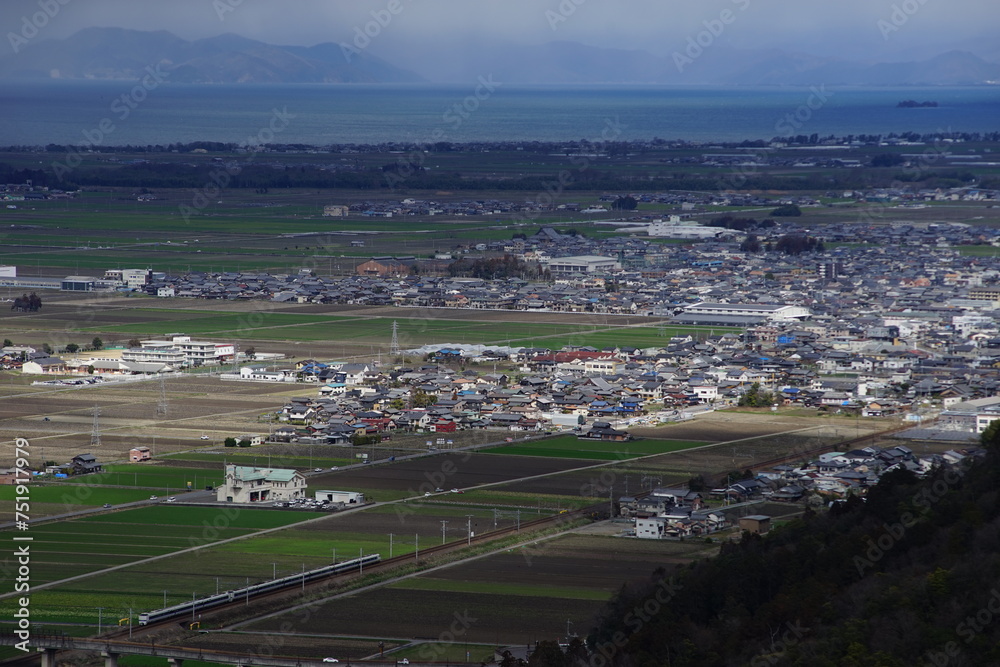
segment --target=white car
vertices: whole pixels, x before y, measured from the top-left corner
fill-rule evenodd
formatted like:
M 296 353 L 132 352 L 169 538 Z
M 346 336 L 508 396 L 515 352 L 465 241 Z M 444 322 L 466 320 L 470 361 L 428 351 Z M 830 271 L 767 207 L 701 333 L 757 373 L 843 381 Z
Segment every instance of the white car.
M 339 469 L 337 466 L 331 466 L 330 469 L 331 471 L 335 471 Z
M 152 500 L 158 500 L 158 496 L 154 495 L 151 495 L 149 499 Z
M 172 497 L 168 497 L 167 502 L 170 503 L 174 502 L 176 501 L 176 497 L 170 496 Z
M 316 468 L 315 467 L 314 472 L 323 472 L 323 468 Z
M 323 663 L 339 663 L 339 660 L 335 658 L 329 657 L 327 657 L 322 660 Z
M 209 440 L 209 436 L 203 434 L 203 435 L 200 436 L 201 441 L 202 440 Z

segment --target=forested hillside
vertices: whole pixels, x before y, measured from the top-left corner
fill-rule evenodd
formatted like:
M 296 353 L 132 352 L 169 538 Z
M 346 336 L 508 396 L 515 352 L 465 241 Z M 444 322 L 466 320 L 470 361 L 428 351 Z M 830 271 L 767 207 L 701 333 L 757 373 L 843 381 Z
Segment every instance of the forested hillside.
M 968 466 L 942 467 L 923 480 L 906 471 L 890 471 L 865 499 L 854 498 L 821 514 L 811 513 L 763 538 L 745 534 L 740 542 L 726 545 L 718 557 L 674 570 L 653 572 L 649 579 L 622 589 L 602 611 L 597 629 L 588 637 L 593 665 L 696 667 L 725 665 L 839 667 L 982 666 L 1000 663 L 1000 457 L 994 447 Z

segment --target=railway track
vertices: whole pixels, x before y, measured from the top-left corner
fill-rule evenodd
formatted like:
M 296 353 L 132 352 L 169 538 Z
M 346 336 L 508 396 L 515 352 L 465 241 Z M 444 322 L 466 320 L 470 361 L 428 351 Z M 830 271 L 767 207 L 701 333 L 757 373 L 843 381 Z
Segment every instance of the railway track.
M 174 632 L 179 628 L 192 629 L 192 621 L 199 626 L 209 621 L 240 610 L 271 610 L 275 603 L 289 602 L 296 597 L 314 596 L 329 591 L 332 586 L 358 580 L 365 575 L 388 572 L 413 563 L 426 563 L 438 556 L 467 549 L 471 546 L 491 543 L 509 537 L 580 519 L 607 508 L 607 501 L 601 503 L 551 516 L 521 522 L 519 526 L 506 527 L 480 533 L 463 540 L 430 546 L 413 553 L 384 559 L 375 564 L 364 566 L 363 573 L 358 571 L 336 574 L 299 585 L 292 584 L 279 590 L 257 595 L 248 599 L 239 599 L 198 612 L 194 619 L 167 619 L 142 626 L 124 627 L 101 635 L 102 639 L 122 640 L 147 638 L 165 632 Z

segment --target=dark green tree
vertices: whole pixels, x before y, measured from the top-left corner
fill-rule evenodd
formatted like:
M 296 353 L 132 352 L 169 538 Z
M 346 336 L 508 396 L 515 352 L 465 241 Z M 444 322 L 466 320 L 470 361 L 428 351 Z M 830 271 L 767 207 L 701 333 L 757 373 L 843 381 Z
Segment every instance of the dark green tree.
M 693 476 L 688 480 L 687 484 L 689 491 L 698 492 L 706 490 L 708 485 L 703 475 L 699 474 Z
M 746 239 L 740 244 L 740 250 L 744 252 L 754 253 L 761 252 L 762 248 L 761 244 L 758 238 L 755 234 L 752 233 L 747 235 Z
M 635 210 L 639 204 L 634 197 L 630 196 L 618 197 L 612 204 L 612 210 Z
M 1000 451 L 1000 419 L 990 422 L 980 436 L 980 444 L 985 448 L 991 449 L 996 451 Z
M 777 217 L 798 217 L 802 215 L 801 209 L 797 205 L 791 204 L 783 205 L 775 209 L 771 213 L 771 215 Z
M 566 667 L 566 656 L 556 641 L 548 640 L 544 640 L 537 643 L 534 650 L 529 657 L 528 662 L 528 667 Z
M 738 402 L 738 406 L 745 407 L 766 407 L 771 406 L 774 402 L 775 398 L 774 394 L 761 389 L 760 384 L 755 382 L 748 391 L 741 396 Z

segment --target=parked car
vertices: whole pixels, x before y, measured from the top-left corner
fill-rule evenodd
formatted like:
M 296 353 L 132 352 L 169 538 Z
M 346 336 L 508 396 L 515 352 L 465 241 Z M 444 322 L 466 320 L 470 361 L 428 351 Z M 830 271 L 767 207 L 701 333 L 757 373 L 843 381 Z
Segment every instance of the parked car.
M 325 657 L 327 658 L 323 658 L 322 662 L 327 663 L 339 663 L 339 660 L 335 658 L 329 657 Z
M 158 496 L 154 495 L 151 495 L 149 499 L 152 500 L 158 500 Z

